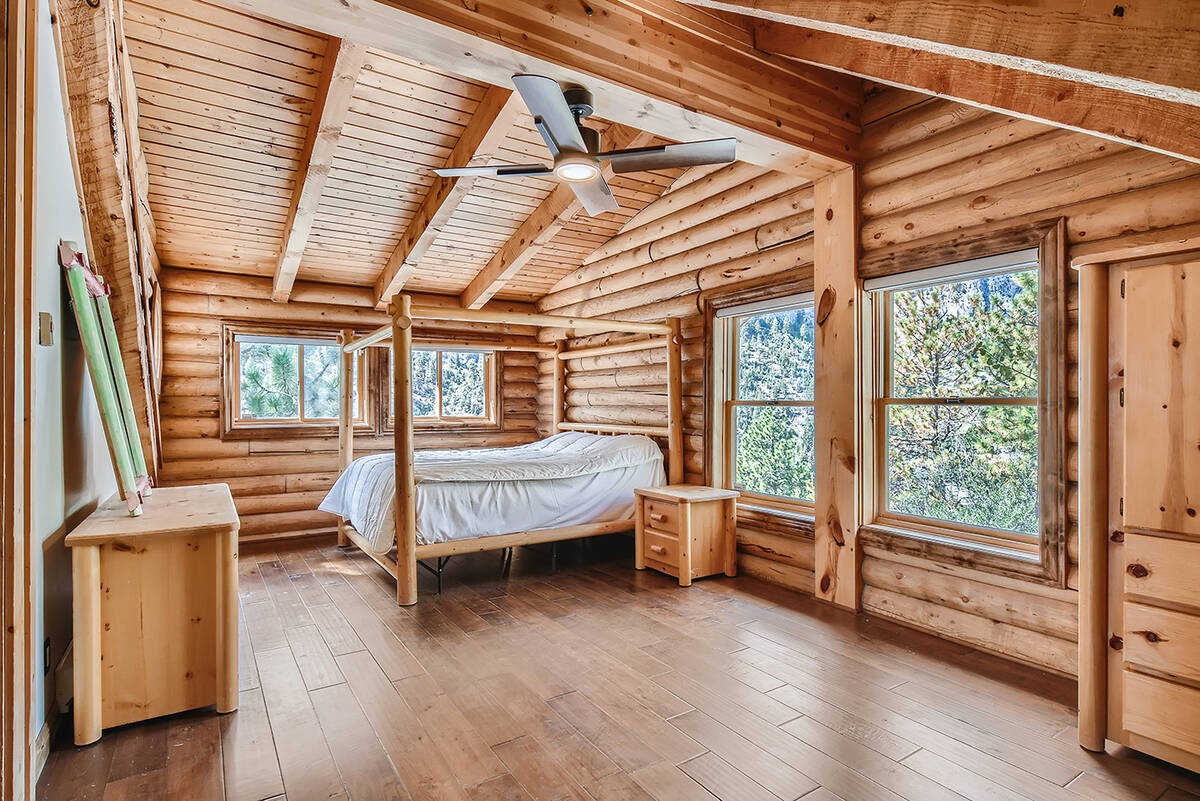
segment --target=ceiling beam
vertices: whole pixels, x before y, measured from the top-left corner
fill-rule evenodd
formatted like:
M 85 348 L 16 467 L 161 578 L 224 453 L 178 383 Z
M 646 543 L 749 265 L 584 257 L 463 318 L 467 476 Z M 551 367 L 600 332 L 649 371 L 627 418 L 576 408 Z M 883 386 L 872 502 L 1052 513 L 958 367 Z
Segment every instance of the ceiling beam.
M 892 85 L 904 87 L 1058 127 L 1070 129 L 1200 163 L 1200 114 L 1196 107 L 999 66 L 817 30 L 770 22 L 759 22 L 755 34 L 756 45 L 766 51 Z
M 335 3 L 324 0 L 220 0 L 237 9 L 354 40 L 422 62 L 447 73 L 495 85 L 508 85 L 514 73 L 530 72 L 589 87 L 602 117 L 676 141 L 734 136 L 739 140 L 738 159 L 812 179 L 841 169 L 857 157 L 861 84 L 832 73 L 763 54 L 736 36 L 738 25 L 719 26 L 717 17 L 670 0 L 602 0 L 549 4 L 539 0 L 376 0 Z
M 385 307 L 392 296 L 402 289 L 461 201 L 471 190 L 478 178 L 472 176 L 444 178 L 435 176 L 433 183 L 397 243 L 376 283 L 376 296 L 378 307 Z M 491 160 L 521 115 L 526 109 L 519 95 L 508 89 L 493 85 L 488 89 L 443 166 L 449 168 L 484 165 Z
M 1059 0 L 892 0 L 855 0 L 831 3 L 827 0 L 686 0 L 697 5 L 756 16 L 765 19 L 988 64 L 1170 101 L 1200 106 L 1200 5 L 1190 0 L 1165 0 L 1143 3 L 1063 2 Z
M 314 100 L 305 143 L 300 158 L 300 165 L 284 227 L 280 251 L 274 275 L 272 298 L 278 302 L 286 302 L 289 298 L 311 231 L 315 216 L 349 109 L 356 84 L 364 63 L 367 48 L 359 43 L 330 37 L 326 45 L 323 69 Z
M 560 183 L 534 210 L 474 278 L 462 294 L 460 300 L 464 308 L 479 309 L 499 291 L 582 210 L 582 205 L 568 184 Z M 608 140 L 603 144 L 606 150 L 615 150 L 647 146 L 654 137 L 649 133 L 615 125 L 606 132 Z M 614 174 L 610 163 L 605 163 L 601 172 L 606 181 L 612 180 Z

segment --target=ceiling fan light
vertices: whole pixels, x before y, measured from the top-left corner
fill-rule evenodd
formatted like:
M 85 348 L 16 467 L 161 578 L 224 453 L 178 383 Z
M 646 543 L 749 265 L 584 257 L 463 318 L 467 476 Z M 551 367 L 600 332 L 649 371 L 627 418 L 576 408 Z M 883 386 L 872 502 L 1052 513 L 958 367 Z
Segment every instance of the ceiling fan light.
M 598 164 L 592 159 L 581 154 L 577 156 L 568 156 L 560 159 L 554 168 L 555 175 L 562 180 L 570 182 L 585 182 L 593 180 L 599 175 L 600 171 Z

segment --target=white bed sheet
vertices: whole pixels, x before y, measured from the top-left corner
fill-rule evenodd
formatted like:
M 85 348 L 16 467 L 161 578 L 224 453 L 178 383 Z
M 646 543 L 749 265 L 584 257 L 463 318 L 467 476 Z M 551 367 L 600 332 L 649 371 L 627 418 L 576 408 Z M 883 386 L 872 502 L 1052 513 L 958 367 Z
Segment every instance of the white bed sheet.
M 565 432 L 527 445 L 505 448 L 415 452 L 417 541 L 422 544 L 625 519 L 632 517 L 635 488 L 665 485 L 661 450 L 650 438 L 638 435 L 603 436 L 578 432 Z M 367 455 L 354 461 L 337 481 L 318 508 L 349 520 L 375 553 L 387 553 L 394 541 L 395 474 L 393 453 Z

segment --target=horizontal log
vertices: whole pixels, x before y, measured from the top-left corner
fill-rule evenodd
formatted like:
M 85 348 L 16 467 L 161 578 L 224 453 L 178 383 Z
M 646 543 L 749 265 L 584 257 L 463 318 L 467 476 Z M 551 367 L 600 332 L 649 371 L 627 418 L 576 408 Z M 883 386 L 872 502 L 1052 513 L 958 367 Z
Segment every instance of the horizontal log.
M 761 167 L 747 162 L 735 162 L 728 165 L 717 167 L 701 177 L 689 176 L 696 168 L 686 171 L 665 193 L 638 212 L 625 225 L 622 230 L 631 231 L 712 197 L 721 195 L 732 188 L 765 175 L 767 171 Z
M 737 564 L 739 575 L 746 576 L 808 594 L 813 594 L 815 587 L 815 579 L 813 571 L 747 553 L 738 553 Z
M 243 537 L 310 529 L 318 529 L 337 526 L 337 518 L 331 514 L 314 510 L 240 515 L 240 524 L 239 537 Z
M 868 585 L 862 592 L 862 606 L 864 610 L 918 628 L 945 639 L 954 640 L 1067 675 L 1077 675 L 1077 645 L 1073 642 L 946 607 Z
M 239 497 L 234 503 L 239 516 L 300 511 L 316 511 L 317 507 L 325 497 L 327 492 L 319 490 L 313 491 Z
M 737 529 L 737 546 L 740 554 L 746 554 L 790 565 L 811 572 L 814 565 L 814 541 L 771 534 L 739 525 Z
M 996 621 L 1047 634 L 1072 642 L 1076 640 L 1078 629 L 1078 605 L 932 571 L 867 557 L 862 564 L 863 581 L 869 585 Z
M 567 390 L 566 401 L 569 406 L 650 406 L 656 408 L 665 408 L 667 401 L 667 388 L 663 385 L 653 385 L 638 389 L 587 389 Z
M 862 159 L 865 164 L 886 153 L 921 142 L 929 140 L 943 132 L 959 128 L 975 120 L 995 117 L 994 113 L 983 109 L 940 98 L 932 98 L 927 101 L 864 128 L 861 146 Z

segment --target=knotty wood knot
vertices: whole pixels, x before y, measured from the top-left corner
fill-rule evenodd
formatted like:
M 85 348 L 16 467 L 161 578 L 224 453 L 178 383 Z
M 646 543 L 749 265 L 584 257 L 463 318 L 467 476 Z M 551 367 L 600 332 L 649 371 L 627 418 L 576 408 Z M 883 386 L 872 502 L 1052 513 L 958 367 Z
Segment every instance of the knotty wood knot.
M 827 574 L 822 576 L 820 583 L 820 590 L 822 593 L 826 593 L 829 591 L 831 584 L 831 577 Z
M 827 286 L 823 291 L 817 309 L 816 318 L 816 322 L 819 326 L 823 326 L 830 315 L 836 302 L 837 296 L 836 290 L 832 286 Z
M 1150 643 L 1169 642 L 1169 639 L 1163 638 L 1154 631 L 1142 630 L 1131 632 L 1131 633 L 1141 635 Z
M 1135 578 L 1144 578 L 1149 575 L 1150 570 L 1140 563 L 1132 563 L 1127 568 L 1127 573 Z

